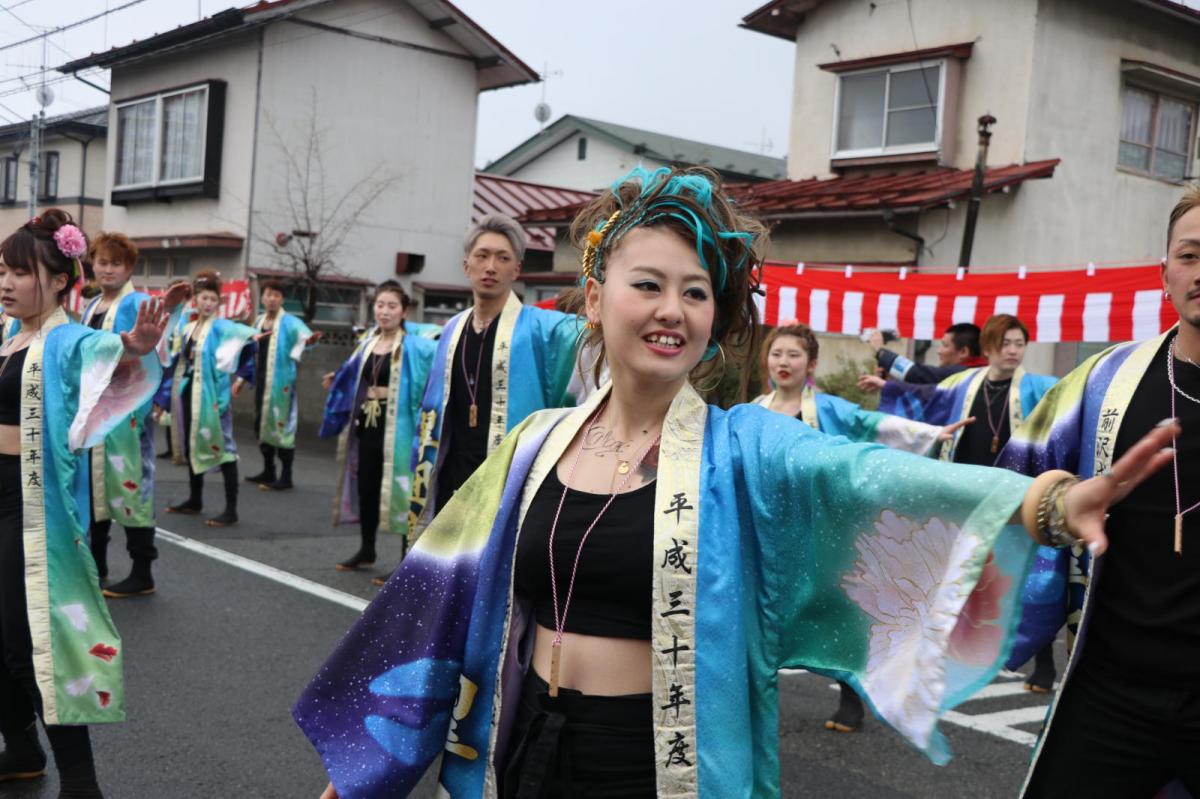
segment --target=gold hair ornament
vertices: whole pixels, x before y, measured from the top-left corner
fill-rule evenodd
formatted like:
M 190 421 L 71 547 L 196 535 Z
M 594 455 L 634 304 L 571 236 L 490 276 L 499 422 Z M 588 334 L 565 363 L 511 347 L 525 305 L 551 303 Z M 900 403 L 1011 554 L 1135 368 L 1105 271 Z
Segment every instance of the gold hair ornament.
M 590 231 L 586 237 L 586 243 L 582 257 L 582 271 L 584 278 L 593 278 L 600 280 L 595 273 L 595 263 L 600 250 L 600 246 L 606 234 L 611 228 L 622 212 L 622 209 L 616 209 L 600 229 Z

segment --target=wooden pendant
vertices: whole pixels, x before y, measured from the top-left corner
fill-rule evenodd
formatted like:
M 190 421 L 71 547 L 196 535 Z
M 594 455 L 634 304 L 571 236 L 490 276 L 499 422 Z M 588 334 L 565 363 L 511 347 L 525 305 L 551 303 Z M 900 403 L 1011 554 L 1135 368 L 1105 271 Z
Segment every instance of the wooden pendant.
M 1181 555 L 1182 551 L 1183 521 L 1183 515 L 1178 513 L 1175 517 L 1174 526 L 1174 549 L 1175 553 Z
M 999 446 L 999 437 L 994 435 L 991 443 L 990 452 L 994 454 L 998 452 Z
M 478 426 L 478 408 L 476 404 L 472 403 L 469 408 L 469 427 L 474 428 Z
M 559 681 L 559 675 L 561 644 L 556 642 L 552 646 L 549 686 L 549 695 L 552 697 L 558 697 Z

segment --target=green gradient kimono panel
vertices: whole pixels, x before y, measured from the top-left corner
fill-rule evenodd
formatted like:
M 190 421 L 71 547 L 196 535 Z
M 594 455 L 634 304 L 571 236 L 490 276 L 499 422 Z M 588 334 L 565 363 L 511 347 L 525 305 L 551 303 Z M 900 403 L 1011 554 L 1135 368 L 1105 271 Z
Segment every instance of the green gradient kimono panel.
M 294 449 L 297 420 L 296 382 L 298 366 L 308 338 L 313 332 L 296 316 L 280 310 L 272 333 L 268 338 L 267 368 L 265 375 L 255 374 L 255 380 L 263 382 L 261 417 L 262 421 L 258 432 L 260 443 L 284 449 Z M 261 333 L 268 316 L 263 313 L 253 327 Z
M 144 407 L 162 376 L 158 358 L 154 352 L 138 360 L 122 360 L 125 353 L 120 336 L 75 325 L 60 308 L 42 326 L 43 335 L 31 339 L 22 376 L 20 428 L 24 563 L 27 612 L 33 647 L 33 666 L 47 724 L 86 724 L 121 721 L 124 717 L 122 644 L 100 592 L 97 571 L 87 543 L 89 486 L 82 450 L 100 444 L 108 433 Z
M 115 428 L 90 452 L 92 516 L 97 521 L 113 520 L 126 527 L 152 527 L 155 523 L 154 491 L 155 457 L 153 438 L 154 425 L 150 417 L 152 402 L 148 401 Z M 134 326 L 138 310 L 142 304 L 150 300 L 149 295 L 134 291 L 131 283 L 126 283 L 118 297 L 105 313 L 101 329 L 108 332 L 128 332 Z M 89 304 L 82 315 L 82 325 L 88 326 L 100 302 L 99 296 Z
M 232 433 L 231 388 L 230 376 L 236 371 L 241 350 L 256 333 L 254 328 L 224 319 L 212 317 L 188 323 L 183 330 L 179 355 L 176 359 L 171 387 L 171 402 L 174 463 L 184 465 L 183 435 L 189 436 L 189 462 L 193 473 L 202 474 L 223 464 L 238 460 Z M 193 373 L 185 388 L 181 386 L 186 369 L 183 353 L 190 338 L 193 342 Z M 185 401 L 190 403 L 191 411 L 190 430 L 182 431 L 182 405 Z

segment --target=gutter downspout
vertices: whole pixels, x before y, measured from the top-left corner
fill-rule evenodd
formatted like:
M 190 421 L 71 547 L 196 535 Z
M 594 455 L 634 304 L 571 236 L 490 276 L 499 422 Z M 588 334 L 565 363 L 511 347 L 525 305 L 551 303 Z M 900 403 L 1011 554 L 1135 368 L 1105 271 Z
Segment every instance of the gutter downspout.
M 87 195 L 86 192 L 86 184 L 88 153 L 88 149 L 91 141 L 97 138 L 96 134 L 85 139 L 76 137 L 64 132 L 63 137 L 81 143 L 82 150 L 79 197 L 79 213 L 77 219 L 77 223 L 80 229 L 84 229 L 84 219 Z
M 253 234 L 255 190 L 257 168 L 259 131 L 259 124 L 262 111 L 261 106 L 265 27 L 259 27 L 255 100 L 254 121 L 252 135 L 252 144 L 250 178 L 250 185 L 248 197 L 247 219 L 243 261 L 243 274 L 248 277 L 250 253 L 253 246 Z

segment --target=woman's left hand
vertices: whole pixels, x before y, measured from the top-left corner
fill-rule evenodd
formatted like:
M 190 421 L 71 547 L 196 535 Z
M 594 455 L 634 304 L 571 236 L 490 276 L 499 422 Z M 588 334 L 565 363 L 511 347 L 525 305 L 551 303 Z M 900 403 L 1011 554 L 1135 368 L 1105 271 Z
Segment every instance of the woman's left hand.
M 182 282 L 170 286 L 162 295 L 162 302 L 168 313 L 173 311 L 176 306 L 192 297 L 192 288 L 190 283 Z
M 169 316 L 167 309 L 162 300 L 158 298 L 153 298 L 139 307 L 133 327 L 127 332 L 120 333 L 127 354 L 136 357 L 141 357 L 154 350 L 166 328 Z
M 1171 449 L 1173 438 L 1179 435 L 1181 428 L 1176 420 L 1165 420 L 1126 451 L 1124 455 L 1114 463 L 1108 473 L 1082 481 L 1069 489 L 1064 499 L 1067 531 L 1086 544 L 1096 557 L 1106 550 L 1108 542 L 1104 527 L 1109 508 L 1126 497 L 1137 485 L 1171 461 L 1173 453 Z

